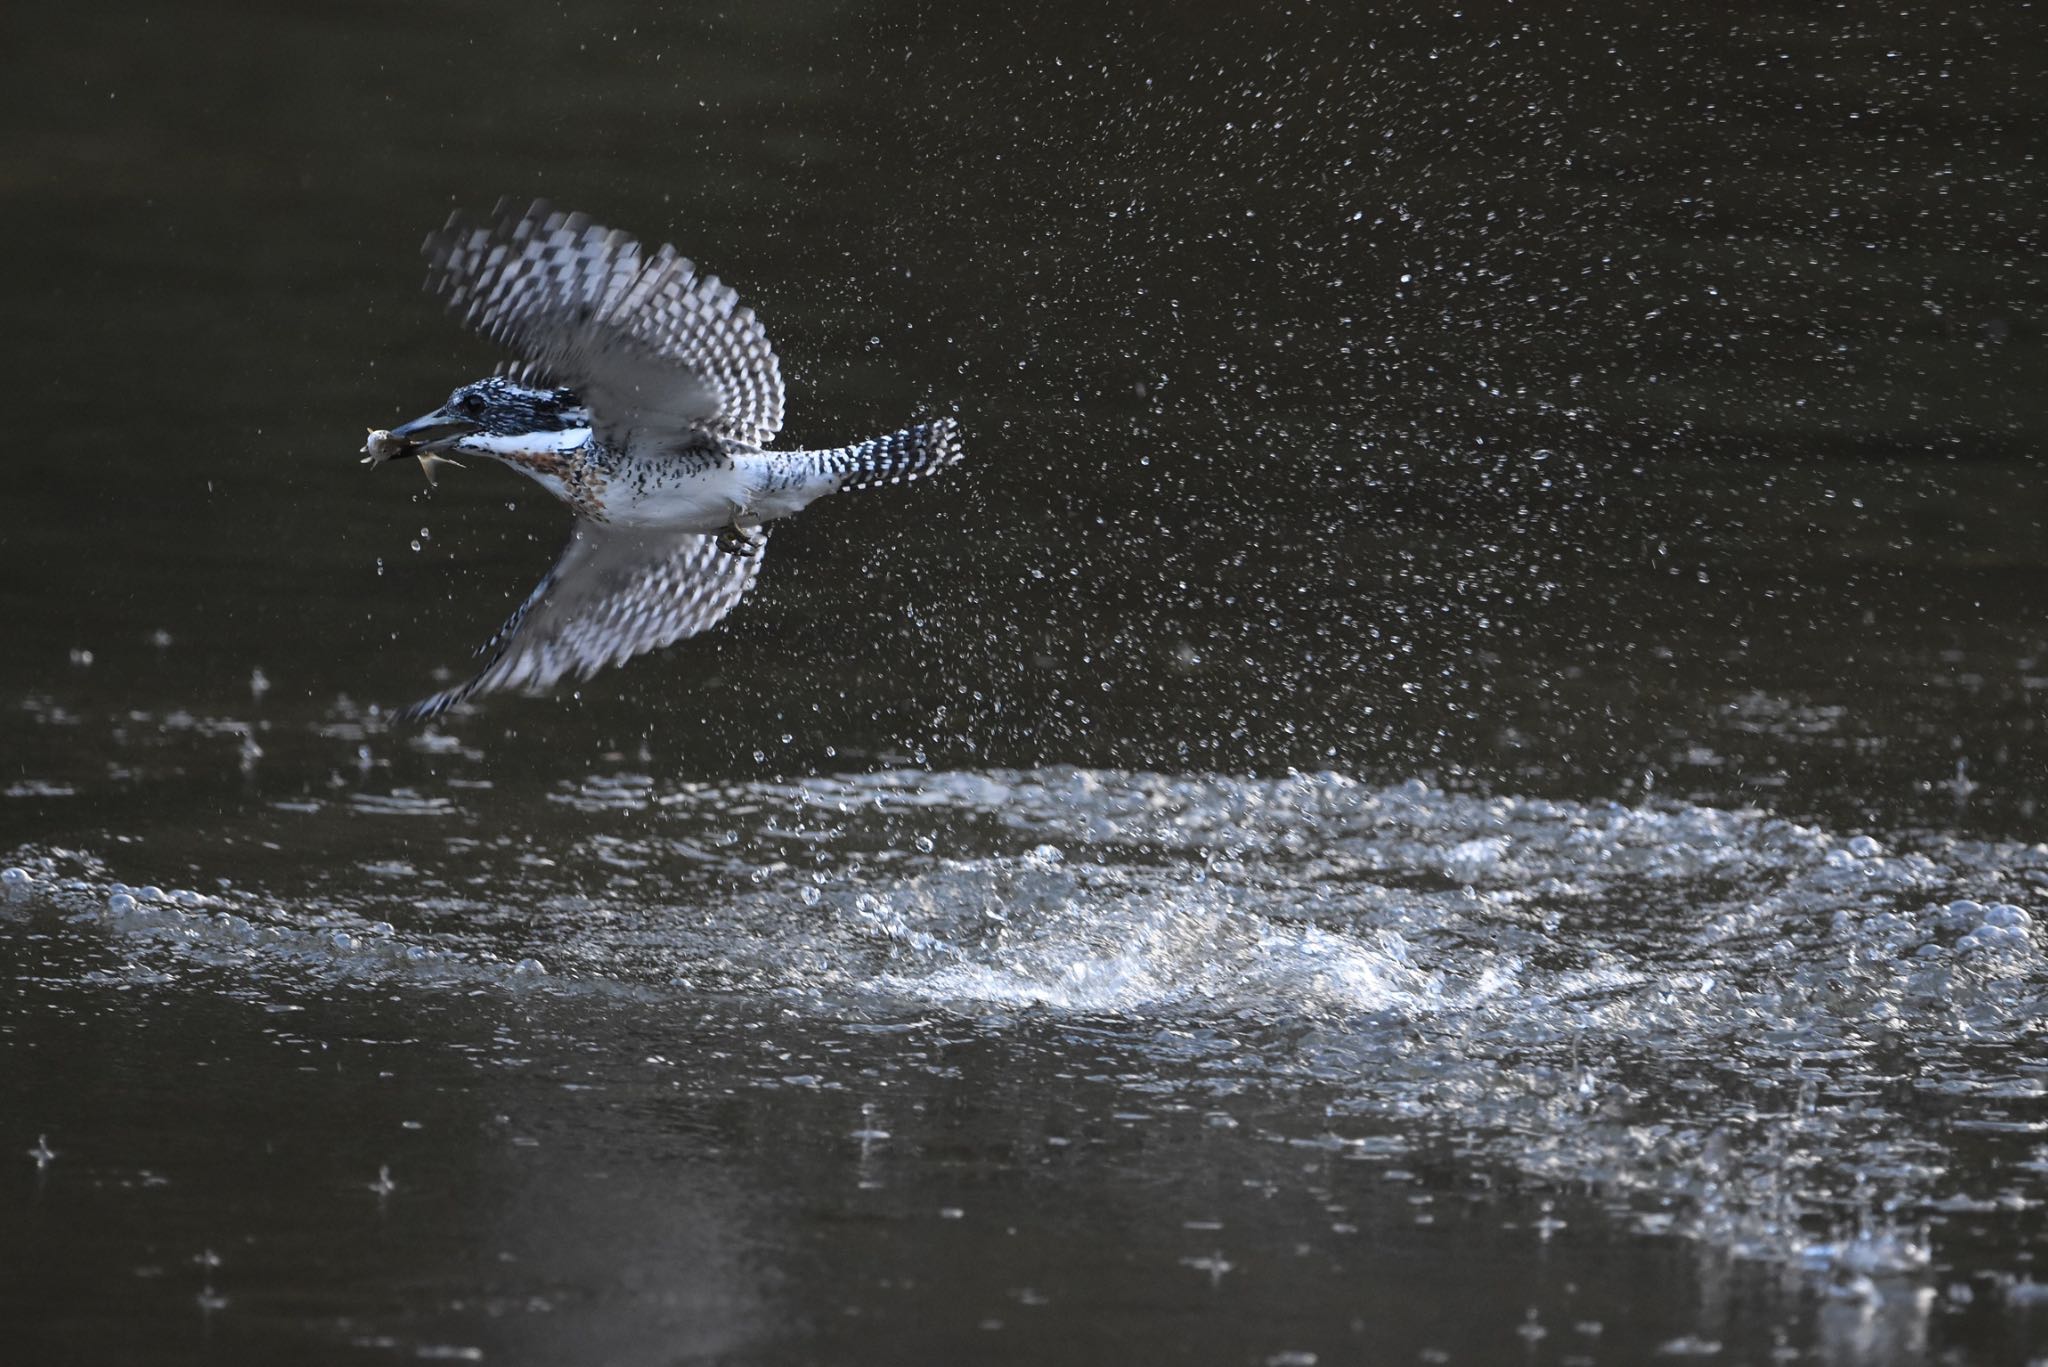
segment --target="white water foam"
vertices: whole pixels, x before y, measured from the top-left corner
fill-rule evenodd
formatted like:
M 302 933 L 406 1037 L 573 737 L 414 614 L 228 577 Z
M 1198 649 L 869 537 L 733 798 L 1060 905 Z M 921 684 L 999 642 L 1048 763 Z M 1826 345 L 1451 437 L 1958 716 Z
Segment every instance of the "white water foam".
M 2002 1209 L 2041 1202 L 2048 1179 L 2036 1158 L 2048 1079 L 2035 1028 L 2048 1006 L 2041 914 L 2048 901 L 2048 846 L 1834 835 L 1756 812 L 1452 795 L 1414 783 L 1379 789 L 1326 773 L 1271 780 L 1047 770 L 937 775 L 908 771 L 778 783 L 666 784 L 642 774 L 599 775 L 552 795 L 561 814 L 499 852 L 467 832 L 473 789 L 354 800 L 356 810 L 437 818 L 405 827 L 404 857 L 364 858 L 368 887 L 325 900 L 222 891 L 197 906 L 117 887 L 91 860 L 36 851 L 6 883 L 8 897 L 68 904 L 129 944 L 134 971 L 172 971 L 181 962 L 477 984 L 529 982 L 545 963 L 550 990 L 764 994 L 798 1010 L 900 1018 L 945 1013 L 998 1030 L 1006 1012 L 1118 1030 L 1159 1053 L 1160 1086 L 1315 1089 L 1332 1124 L 1478 1136 L 1467 1148 L 1543 1181 L 1595 1184 L 1649 1228 L 1816 1273 L 1853 1292 L 1857 1278 L 1921 1276 L 1931 1255 L 1923 1223 L 1988 1195 L 1945 1185 L 1943 1157 L 1957 1132 L 2003 1148 Z M 1156 1040 L 1204 1053 L 1197 1068 Z

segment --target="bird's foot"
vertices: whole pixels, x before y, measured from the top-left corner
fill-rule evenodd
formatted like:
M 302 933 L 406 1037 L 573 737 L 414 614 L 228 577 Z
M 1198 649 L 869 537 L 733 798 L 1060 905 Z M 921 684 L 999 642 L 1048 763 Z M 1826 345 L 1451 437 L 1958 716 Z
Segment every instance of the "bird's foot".
M 735 523 L 720 530 L 716 535 L 716 544 L 721 551 L 733 555 L 744 555 L 750 553 L 765 537 L 759 528 L 744 528 Z

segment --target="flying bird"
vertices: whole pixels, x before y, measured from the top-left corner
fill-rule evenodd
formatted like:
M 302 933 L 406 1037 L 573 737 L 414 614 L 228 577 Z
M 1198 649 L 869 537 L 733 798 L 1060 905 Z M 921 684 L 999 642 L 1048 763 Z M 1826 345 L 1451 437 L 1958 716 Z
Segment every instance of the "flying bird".
M 765 550 L 767 525 L 830 493 L 911 482 L 961 459 L 957 422 L 946 417 L 847 446 L 816 450 L 768 450 L 783 421 L 784 390 L 779 363 L 760 322 L 734 291 L 666 245 L 647 253 L 635 239 L 539 201 L 523 209 L 503 200 L 487 222 L 458 213 L 425 240 L 428 284 L 469 327 L 516 354 L 496 374 L 459 386 L 437 410 L 390 430 L 372 430 L 363 450 L 366 465 L 417 457 L 431 482 L 436 466 L 486 458 L 511 466 L 543 485 L 575 514 L 568 546 L 542 581 L 477 653 L 487 661 L 471 679 L 403 709 L 403 717 L 429 719 L 479 693 L 515 689 L 534 694 L 708 630 L 726 617 L 755 582 Z

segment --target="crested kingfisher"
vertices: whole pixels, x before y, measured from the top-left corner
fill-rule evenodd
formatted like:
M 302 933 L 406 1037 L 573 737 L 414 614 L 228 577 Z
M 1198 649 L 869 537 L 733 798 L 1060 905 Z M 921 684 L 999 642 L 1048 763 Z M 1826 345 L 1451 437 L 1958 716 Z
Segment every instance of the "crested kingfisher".
M 911 482 L 961 459 L 957 422 L 946 417 L 848 446 L 817 450 L 767 450 L 783 420 L 784 390 L 779 363 L 761 324 L 734 291 L 667 246 L 646 253 L 635 239 L 539 201 L 524 209 L 502 200 L 487 222 L 458 213 L 425 240 L 428 284 L 467 325 L 516 355 L 495 374 L 458 387 L 439 409 L 395 428 L 372 431 L 362 451 L 366 465 L 417 457 L 432 481 L 435 465 L 479 457 L 510 465 L 544 486 L 575 514 L 569 543 L 548 574 L 477 653 L 488 660 L 473 678 L 405 708 L 401 717 L 429 719 L 477 694 L 513 688 L 533 694 L 706 631 L 725 618 L 754 583 L 766 548 L 766 525 L 834 492 Z

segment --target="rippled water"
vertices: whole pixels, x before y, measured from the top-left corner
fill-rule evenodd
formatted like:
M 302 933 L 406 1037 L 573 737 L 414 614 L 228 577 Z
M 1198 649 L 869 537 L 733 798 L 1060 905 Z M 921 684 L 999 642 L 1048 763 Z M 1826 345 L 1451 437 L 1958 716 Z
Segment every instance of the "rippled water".
M 458 760 L 442 783 L 277 802 L 212 838 L 227 846 L 352 822 L 347 854 L 280 885 L 136 886 L 150 872 L 112 852 L 18 850 L 6 875 L 9 957 L 30 964 L 24 1009 L 65 1019 L 120 993 L 144 1000 L 210 982 L 243 1007 L 229 1033 L 307 1057 L 375 1051 L 398 1064 L 380 1107 L 466 1110 L 515 1153 L 532 1126 L 652 1202 L 673 1200 L 644 1134 L 606 1135 L 629 1116 L 730 1107 L 695 1161 L 763 1176 L 819 1126 L 845 1158 L 797 1176 L 797 1203 L 851 1204 L 811 1237 L 858 1248 L 940 1341 L 1103 1297 L 1143 1323 L 1150 1279 L 1209 1298 L 1279 1274 L 1347 1285 L 1351 1266 L 1474 1241 L 1488 1248 L 1456 1279 L 1539 1278 L 1520 1292 L 1491 1285 L 1471 1323 L 1382 1309 L 1362 1327 L 1326 1304 L 1231 1330 L 1285 1353 L 1358 1344 L 1497 1355 L 1554 1334 L 1618 1356 L 1809 1344 L 1854 1360 L 1908 1360 L 1955 1323 L 2023 1341 L 2048 1297 L 2032 1266 L 2048 1190 L 2048 1061 L 2039 1044 L 2048 973 L 2039 924 L 2048 848 L 1942 836 L 1847 838 L 1750 810 L 1489 798 L 1315 773 L 1268 780 L 1083 770 L 887 771 L 782 782 L 676 783 L 621 767 L 557 785 L 518 830 L 499 830 Z M 191 1180 L 93 1097 L 41 1092 L 32 1125 L 54 1134 L 39 1180 L 52 1217 L 81 1179 L 109 1203 L 140 1205 Z M 901 1241 L 961 1223 L 952 1247 L 983 1249 L 989 1199 L 1039 1271 L 953 1306 L 929 1303 Z M 1580 1260 L 1637 1238 L 1722 1289 L 1691 1308 L 1609 1303 Z M 345 1138 L 359 1158 L 343 1208 L 387 1222 L 448 1178 L 416 1172 L 411 1135 L 387 1125 Z M 470 1080 L 420 1095 L 413 1024 L 370 1028 L 380 1001 L 402 1018 L 456 1016 Z M 640 1268 L 657 1210 L 621 1214 L 635 1301 L 682 1293 L 721 1300 L 698 1261 Z M 372 1298 L 316 1325 L 316 1339 L 436 1348 Z M 459 1295 L 439 1312 L 484 1345 L 512 1331 Z M 146 1245 L 102 1275 L 190 1286 Z M 226 1255 L 208 1287 L 289 1316 Z M 1128 1209 L 1033 1211 L 1041 1181 Z M 36 1043 L 67 1027 L 17 1014 L 9 1033 Z M 897 1235 L 831 1229 L 833 1219 L 909 1222 Z M 1079 1261 L 1054 1251 L 1066 1236 L 1111 1241 Z M 1028 1358 L 1048 1341 L 1032 1333 L 986 1352 Z M 335 1013 L 351 1022 L 332 1036 L 288 1022 Z M 554 1237 L 517 1215 L 501 1241 Z M 109 1040 L 98 1046 L 115 1063 L 152 1051 Z M 883 1313 L 870 1292 L 849 1291 L 851 1315 Z M 542 1280 L 578 1279 L 543 1252 Z M 775 1317 L 721 1304 L 758 1331 Z
M 0 601 L 0 1343 L 36 1362 L 1233 1363 L 2031 1362 L 2048 1354 L 2046 985 L 2048 484 L 2043 483 L 2043 20 L 2031 9 L 1365 7 L 841 6 L 163 9 L 114 1 L 13 14 L 0 185 L 11 406 Z M 498 359 L 418 295 L 415 244 L 449 209 L 541 192 L 694 255 L 766 319 L 790 383 L 790 437 L 815 446 L 957 413 L 969 452 L 957 475 L 895 498 L 826 500 L 777 533 L 758 588 L 720 631 L 548 699 L 496 698 L 422 733 L 389 726 L 525 594 L 563 537 L 562 514 L 504 471 L 451 471 L 435 490 L 355 465 L 362 430 L 413 416 Z

